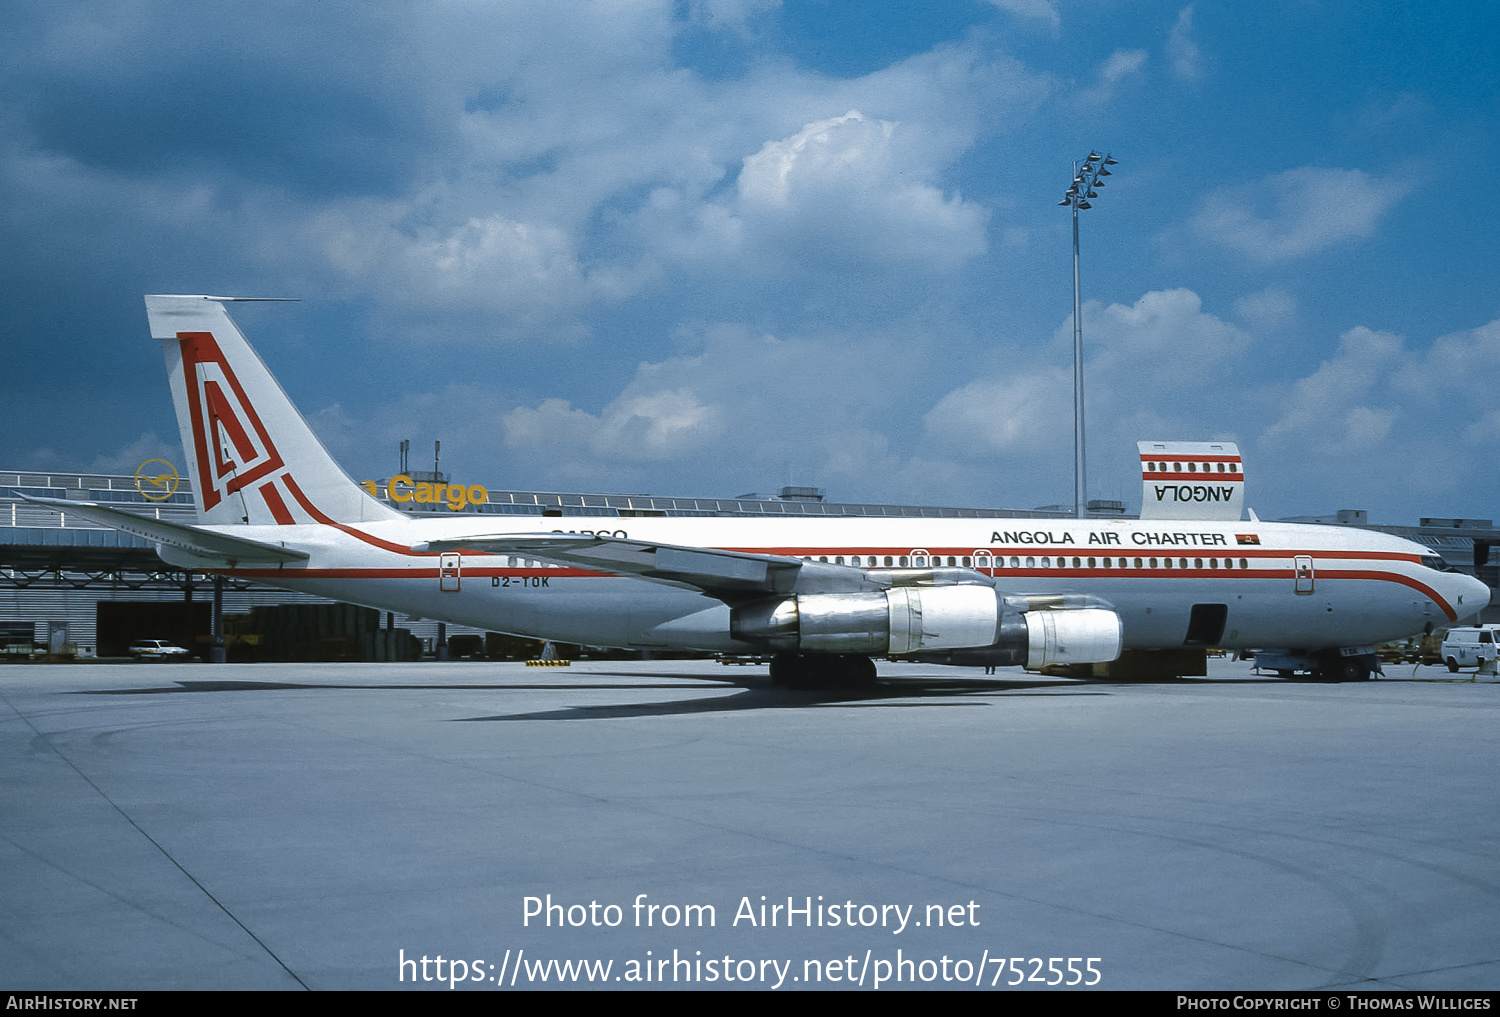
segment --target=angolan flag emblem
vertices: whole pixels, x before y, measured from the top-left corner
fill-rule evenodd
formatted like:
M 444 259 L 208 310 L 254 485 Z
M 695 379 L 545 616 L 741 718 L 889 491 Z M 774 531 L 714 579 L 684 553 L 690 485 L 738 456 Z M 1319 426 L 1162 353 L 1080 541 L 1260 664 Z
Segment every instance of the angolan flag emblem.
M 1260 541 L 1258 535 L 1254 534 L 1236 534 L 1237 545 L 1259 545 Z

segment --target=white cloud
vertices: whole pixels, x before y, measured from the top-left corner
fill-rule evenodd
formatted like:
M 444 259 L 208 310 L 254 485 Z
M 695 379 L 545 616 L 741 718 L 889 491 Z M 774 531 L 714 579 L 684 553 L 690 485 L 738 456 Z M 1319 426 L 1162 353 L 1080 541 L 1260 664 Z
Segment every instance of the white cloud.
M 1297 381 L 1290 394 L 1285 398 L 1280 419 L 1266 429 L 1261 439 L 1269 444 L 1309 444 L 1326 454 L 1346 455 L 1368 451 L 1370 444 L 1389 433 L 1390 413 L 1384 408 L 1366 405 L 1375 394 L 1376 386 L 1394 367 L 1406 359 L 1400 337 L 1359 326 L 1341 335 L 1338 355 L 1322 364 L 1314 373 Z
M 1091 369 L 1107 373 L 1110 378 L 1127 380 L 1130 398 L 1149 401 L 1156 398 L 1180 401 L 1184 387 L 1196 389 L 1246 352 L 1250 339 L 1240 329 L 1203 310 L 1201 298 L 1189 289 L 1147 292 L 1132 305 L 1112 304 L 1102 308 L 1096 303 L 1085 307 L 1084 330 L 1086 347 L 1096 351 L 1090 362 Z M 1059 342 L 1065 332 L 1059 328 Z
M 585 18 L 576 26 L 584 41 L 566 46 L 561 67 L 529 48 L 501 53 L 485 67 L 472 66 L 464 43 L 445 91 L 432 97 L 434 119 L 452 126 L 441 172 L 426 174 L 415 189 L 394 199 L 332 201 L 309 215 L 309 239 L 351 288 L 373 290 L 393 313 L 410 322 L 438 304 L 476 324 L 447 334 L 535 340 L 577 337 L 591 311 L 669 286 L 705 285 L 778 275 L 889 278 L 894 287 L 917 275 L 950 272 L 986 250 L 989 211 L 944 185 L 944 177 L 977 138 L 1004 125 L 1006 111 L 1036 102 L 1045 86 L 1012 61 L 984 57 L 977 44 L 944 45 L 860 78 L 844 80 L 813 75 L 781 65 L 758 65 L 737 81 L 716 84 L 672 68 L 659 24 L 641 15 L 621 28 L 635 42 L 598 63 L 587 60 L 596 24 Z M 531 37 L 538 48 L 561 27 L 554 26 Z
M 1268 332 L 1285 328 L 1294 322 L 1297 314 L 1297 300 L 1280 287 L 1273 286 L 1237 299 L 1234 304 L 1235 313 L 1249 326 L 1257 331 Z
M 556 398 L 512 409 L 503 416 L 505 440 L 521 468 L 542 483 L 564 483 L 569 477 L 607 478 L 630 489 L 640 489 L 639 463 L 654 463 L 652 476 L 681 479 L 682 489 L 762 490 L 795 468 L 798 476 L 845 489 L 880 487 L 897 465 L 887 446 L 888 410 L 901 394 L 887 383 L 913 361 L 915 339 L 877 336 L 785 339 L 722 325 L 683 339 L 696 349 L 661 361 L 641 364 L 630 382 L 596 413 Z
M 1238 328 L 1203 310 L 1200 298 L 1189 289 L 1147 292 L 1131 305 L 1088 303 L 1084 308 L 1086 420 L 1091 462 L 1105 464 L 1090 487 L 1091 494 L 1136 498 L 1137 488 L 1116 491 L 1104 481 L 1124 482 L 1134 442 L 1145 438 L 1219 438 L 1240 423 L 1244 388 L 1231 382 L 1249 350 L 1250 338 Z M 944 455 L 972 469 L 980 463 L 1036 490 L 1054 490 L 1053 499 L 1070 499 L 1073 425 L 1072 321 L 1061 322 L 1050 345 L 1028 363 L 1013 363 L 1005 375 L 979 377 L 942 396 L 924 419 L 927 436 Z
M 134 474 L 138 467 L 147 460 L 157 458 L 180 464 L 184 463 L 180 444 L 176 440 L 169 441 L 163 440 L 154 432 L 147 432 L 113 452 L 98 456 L 90 463 L 85 472 L 103 474 Z
M 738 179 L 737 213 L 781 259 L 801 253 L 797 260 L 829 258 L 899 262 L 941 270 L 953 268 L 986 249 L 986 210 L 955 195 L 947 196 L 925 179 L 929 175 L 919 148 L 904 143 L 900 124 L 866 117 L 854 109 L 841 116 L 811 123 L 790 137 L 768 143 L 745 160 Z
M 842 116 L 809 124 L 790 138 L 766 143 L 758 153 L 745 159 L 738 183 L 740 195 L 746 202 L 784 208 L 789 205 L 793 170 L 797 170 L 800 188 L 815 189 L 825 186 L 840 187 L 881 173 L 880 163 L 885 162 L 895 124 L 884 122 L 867 123 L 858 111 L 852 110 Z
M 1064 423 L 1071 441 L 1072 373 L 1055 368 L 1038 368 L 995 379 L 976 379 L 944 395 L 923 420 L 928 433 L 964 458 L 1002 452 L 1030 454 L 1040 449 L 1054 450 Z
M 1112 100 L 1120 84 L 1142 73 L 1150 57 L 1144 49 L 1116 50 L 1100 64 L 1096 72 L 1096 83 L 1078 93 L 1076 101 L 1086 108 L 1103 106 Z
M 609 404 L 598 417 L 574 408 L 565 400 L 547 399 L 536 410 L 520 406 L 506 414 L 503 420 L 507 444 L 513 447 L 562 453 L 583 451 L 602 460 L 653 461 L 677 459 L 704 453 L 723 438 L 724 422 L 718 409 L 703 404 L 692 390 L 676 390 L 626 393 Z
M 715 30 L 727 29 L 742 34 L 748 33 L 753 22 L 781 6 L 781 0 L 689 0 L 688 9 L 689 16 L 692 21 Z
M 1477 471 L 1492 458 L 1497 421 L 1490 394 L 1500 382 L 1500 320 L 1478 328 L 1440 337 L 1425 350 L 1409 348 L 1400 336 L 1359 326 L 1342 334 L 1336 354 L 1282 394 L 1277 418 L 1265 428 L 1257 444 L 1269 458 L 1285 462 L 1312 481 L 1306 483 L 1311 491 L 1343 492 L 1342 497 L 1374 498 L 1396 478 L 1435 499 L 1475 498 Z
M 1052 31 L 1056 32 L 1060 24 L 1060 19 L 1054 6 L 1047 0 L 989 0 L 996 7 L 1006 11 L 1019 18 L 1045 22 Z
M 1128 76 L 1139 72 L 1147 62 L 1148 56 L 1145 50 L 1116 50 L 1101 66 L 1099 73 L 1100 78 L 1109 84 L 1113 84 Z
M 1372 236 L 1382 216 L 1412 188 L 1410 184 L 1397 178 L 1376 178 L 1362 171 L 1304 167 L 1277 174 L 1251 185 L 1221 189 L 1204 197 L 1190 221 L 1191 227 L 1201 238 L 1219 243 L 1256 260 L 1271 262 L 1307 256 L 1344 241 Z
M 252 279 L 293 280 L 299 292 L 329 292 L 374 306 L 373 332 L 443 341 L 569 342 L 589 333 L 602 309 L 669 290 L 716 289 L 781 273 L 843 290 L 848 280 L 894 292 L 920 276 L 949 272 L 985 251 L 988 210 L 959 194 L 947 180 L 965 150 L 1042 96 L 1046 81 L 977 41 L 943 45 L 858 78 L 822 76 L 776 60 L 751 62 L 737 77 L 715 81 L 675 65 L 673 43 L 693 23 L 740 33 L 775 5 L 769 0 L 704 0 L 691 6 L 656 0 L 629 4 L 532 5 L 444 4 L 381 13 L 300 11 L 274 29 L 252 15 L 184 15 L 172 30 L 186 53 L 210 40 L 235 65 L 234 88 L 256 93 L 248 112 L 275 110 L 276 123 L 225 129 L 181 88 L 164 96 L 162 82 L 196 82 L 199 64 L 167 52 L 148 74 L 131 48 L 158 36 L 167 13 L 148 4 L 68 5 L 25 58 L 66 72 L 128 110 L 168 110 L 126 132 L 103 157 L 86 125 L 67 139 L 41 139 L 24 113 L 7 110 L 0 177 L 14 184 L 5 217 L 53 244 L 127 250 L 146 241 L 165 251 L 214 249 L 216 265 L 253 266 Z M 775 194 L 757 188 L 758 170 L 780 172 Z M 183 147 L 161 156 L 162 138 Z M 247 272 L 225 271 L 242 286 Z
M 1167 57 L 1174 76 L 1183 81 L 1195 81 L 1201 78 L 1204 74 L 1202 53 L 1192 37 L 1192 27 L 1193 6 L 1189 5 L 1181 10 L 1170 34 L 1166 47 Z
M 1138 420 L 1140 407 L 1163 407 L 1168 415 L 1151 419 L 1188 427 L 1193 418 L 1229 409 L 1222 380 L 1231 374 L 1250 348 L 1246 333 L 1202 309 L 1201 299 L 1189 289 L 1147 292 L 1132 305 L 1087 303 L 1084 307 L 1085 388 L 1089 411 L 1098 414 L 1089 429 L 1114 428 L 1105 422 L 1128 418 Z M 1015 450 L 1046 444 L 1048 435 L 1072 431 L 1072 319 L 1060 324 L 1047 351 L 1050 361 L 1015 365 L 1005 376 L 975 379 L 943 396 L 925 419 L 930 434 L 957 449 Z M 1220 431 L 1224 423 L 1190 425 Z

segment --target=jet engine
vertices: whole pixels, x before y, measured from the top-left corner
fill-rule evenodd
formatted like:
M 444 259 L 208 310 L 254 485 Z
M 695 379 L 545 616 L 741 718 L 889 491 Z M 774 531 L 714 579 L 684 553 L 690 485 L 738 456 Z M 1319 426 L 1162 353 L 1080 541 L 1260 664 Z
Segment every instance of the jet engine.
M 1037 668 L 1051 664 L 1103 662 L 1118 658 L 1122 644 L 1122 625 L 1115 611 L 1093 607 L 1008 612 L 995 588 L 976 584 L 935 587 L 896 587 L 885 591 L 842 594 L 804 594 L 737 607 L 731 614 L 732 637 L 782 651 L 805 653 L 896 655 L 940 655 L 955 651 L 972 651 Z
M 1116 660 L 1122 651 L 1123 629 L 1120 618 L 1114 611 L 1098 608 L 1080 608 L 1059 610 L 1033 610 L 1025 613 L 1027 633 L 1027 667 L 1035 669 L 1054 664 L 1096 663 Z

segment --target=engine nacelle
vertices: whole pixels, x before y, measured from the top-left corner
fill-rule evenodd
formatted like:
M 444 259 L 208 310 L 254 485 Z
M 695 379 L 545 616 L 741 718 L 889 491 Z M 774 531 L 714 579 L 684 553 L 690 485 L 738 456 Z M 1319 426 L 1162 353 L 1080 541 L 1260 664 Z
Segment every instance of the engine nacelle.
M 1123 625 L 1116 611 L 1100 607 L 1052 607 L 1006 612 L 993 588 L 976 584 L 946 587 L 896 588 L 879 592 L 840 594 L 804 594 L 734 609 L 730 618 L 733 638 L 761 644 L 773 649 L 806 653 L 902 655 L 954 664 L 1025 666 L 1035 670 L 1051 665 L 1103 663 L 1118 659 L 1123 649 Z
M 900 587 L 878 592 L 842 594 L 808 594 L 737 608 L 731 616 L 731 632 L 735 638 L 765 644 L 775 649 L 815 653 L 902 654 L 994 645 L 999 637 L 1001 607 L 994 588 L 977 584 L 940 587 Z
M 1123 626 L 1120 618 L 1114 611 L 1098 608 L 1029 611 L 1024 615 L 1027 632 L 1027 668 L 1035 669 L 1056 664 L 1102 663 L 1115 660 L 1120 656 L 1123 646 Z

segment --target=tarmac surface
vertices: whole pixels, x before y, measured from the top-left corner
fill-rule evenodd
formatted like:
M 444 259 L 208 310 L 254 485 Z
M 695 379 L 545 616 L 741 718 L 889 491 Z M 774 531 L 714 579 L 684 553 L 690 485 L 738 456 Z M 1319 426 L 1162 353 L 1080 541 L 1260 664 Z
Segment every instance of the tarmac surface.
M 845 693 L 774 690 L 763 666 L 727 667 L 708 662 L 579 662 L 562 669 L 499 663 L 240 665 L 9 665 L 0 675 L 0 990 L 530 988 L 981 988 L 1079 983 L 1110 989 L 1500 989 L 1500 684 L 1403 664 L 1367 684 L 1299 684 L 1254 675 L 1249 664 L 1214 660 L 1210 679 L 1144 684 L 1048 680 L 1020 672 L 882 664 L 876 689 Z

